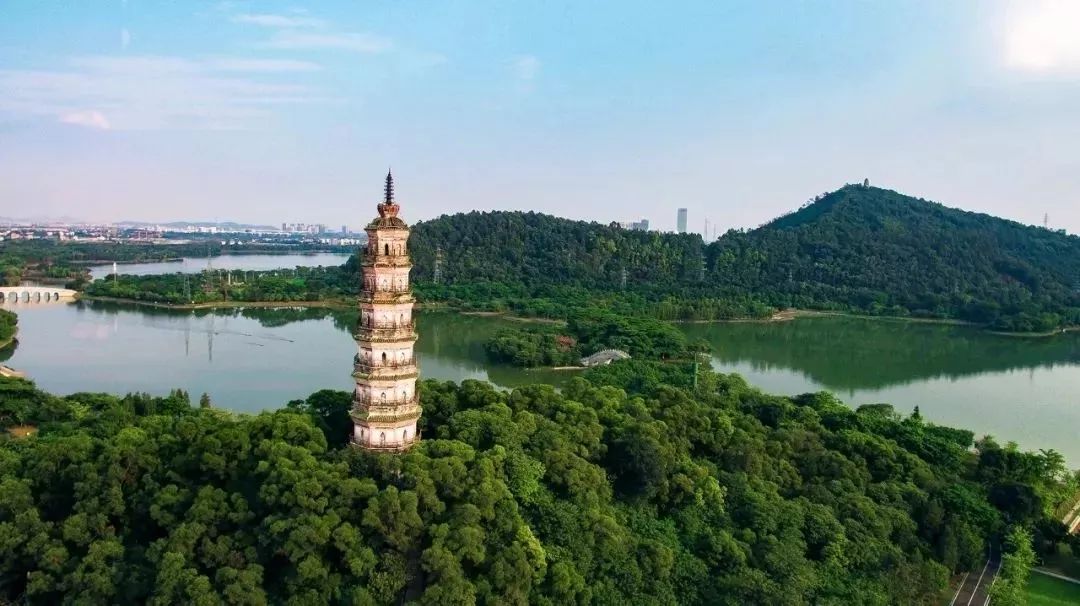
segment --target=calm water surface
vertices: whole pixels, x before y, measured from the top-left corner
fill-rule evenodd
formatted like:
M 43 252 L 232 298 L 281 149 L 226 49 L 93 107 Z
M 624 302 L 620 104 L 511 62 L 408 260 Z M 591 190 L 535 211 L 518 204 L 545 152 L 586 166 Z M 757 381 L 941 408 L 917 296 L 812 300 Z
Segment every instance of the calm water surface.
M 14 308 L 19 315 L 19 342 L 6 363 L 25 372 L 46 390 L 60 394 L 83 391 L 164 393 L 177 386 L 196 396 L 206 391 L 220 407 L 252 412 L 275 407 L 323 388 L 352 389 L 352 358 L 357 349 L 350 333 L 357 320 L 357 312 L 316 308 L 264 309 L 260 308 L 177 311 L 104 302 L 88 302 L 24 305 Z M 420 313 L 417 326 L 422 336 L 417 346 L 424 377 L 458 381 L 468 378 L 488 380 L 505 388 L 532 383 L 565 381 L 572 375 L 566 372 L 526 370 L 486 363 L 482 346 L 487 337 L 511 321 L 446 313 Z
M 211 258 L 212 267 L 216 269 L 243 270 L 257 271 L 262 270 L 289 269 L 299 266 L 311 267 L 320 266 L 337 266 L 343 264 L 349 256 L 347 253 L 312 253 L 310 254 L 249 254 L 223 255 Z M 132 275 L 144 275 L 174 273 L 197 273 L 207 269 L 207 259 L 203 257 L 185 257 L 179 261 L 171 262 L 127 264 L 117 264 L 117 273 Z M 112 273 L 112 264 L 90 266 L 91 277 L 95 279 L 102 278 Z
M 1039 339 L 993 335 L 972 327 L 839 317 L 825 317 L 770 324 L 752 323 L 689 325 L 683 327 L 690 337 L 706 339 L 713 347 L 713 366 L 722 371 L 738 373 L 767 392 L 788 395 L 824 390 L 832 391 L 851 406 L 872 403 L 891 403 L 899 413 L 908 414 L 918 405 L 923 416 L 934 422 L 973 430 L 978 435 L 992 435 L 1000 441 L 1013 440 L 1028 448 L 1053 448 L 1064 454 L 1073 465 L 1080 465 L 1080 336 L 1076 333 Z
M 1026 448 L 1053 448 L 1063 453 L 1073 465 L 1080 465 L 1080 334 L 1038 340 L 995 336 L 969 328 L 836 317 L 771 324 L 683 325 L 683 331 L 712 343 L 716 370 L 739 373 L 766 391 L 787 395 L 828 389 L 852 405 L 887 401 L 906 414 L 918 405 L 926 419 L 1018 442 Z M 357 313 L 322 309 L 225 309 L 182 312 L 100 302 L 20 306 L 19 346 L 0 355 L 11 366 L 26 371 L 43 388 L 59 394 L 81 391 L 164 393 L 177 386 L 196 396 L 206 391 L 218 406 L 247 412 L 273 408 L 322 388 L 352 389 L 351 360 L 356 348 L 350 335 Z M 418 351 L 423 377 L 447 380 L 482 379 L 506 388 L 536 382 L 562 384 L 575 372 L 531 371 L 487 363 L 481 345 L 490 334 L 514 322 L 503 319 L 442 313 L 420 313 Z

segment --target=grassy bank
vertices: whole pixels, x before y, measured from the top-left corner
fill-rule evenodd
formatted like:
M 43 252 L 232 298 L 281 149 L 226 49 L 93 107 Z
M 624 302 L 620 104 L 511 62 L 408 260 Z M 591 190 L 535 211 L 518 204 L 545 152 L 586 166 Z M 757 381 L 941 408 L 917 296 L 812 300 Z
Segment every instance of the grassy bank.
M 1072 582 L 1042 574 L 1037 571 L 1032 571 L 1026 590 L 1026 594 L 1029 606 L 1074 606 L 1080 603 L 1080 585 Z
M 352 308 L 356 305 L 355 300 L 347 299 L 312 301 L 223 301 L 189 304 L 172 304 L 115 297 L 94 296 L 82 295 L 79 300 L 121 303 L 150 307 L 178 310 L 191 310 L 217 308 L 259 307 L 263 308 L 298 307 L 348 309 Z

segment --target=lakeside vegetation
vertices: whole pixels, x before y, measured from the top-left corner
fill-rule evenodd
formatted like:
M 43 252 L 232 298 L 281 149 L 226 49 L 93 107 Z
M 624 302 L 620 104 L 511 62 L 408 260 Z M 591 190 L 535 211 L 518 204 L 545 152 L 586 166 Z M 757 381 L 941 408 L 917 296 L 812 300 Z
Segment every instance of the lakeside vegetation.
M 737 376 L 701 371 L 695 392 L 690 366 L 634 360 L 591 371 L 559 392 L 541 384 L 504 393 L 482 382 L 421 382 L 423 442 L 403 455 L 376 455 L 348 448 L 350 395 L 326 390 L 274 412 L 246 416 L 194 405 L 186 393 L 52 396 L 23 380 L 0 379 L 0 426 L 37 425 L 34 437 L 0 439 L 0 593 L 7 601 L 163 603 L 511 603 L 802 604 L 806 603 L 939 604 L 951 573 L 981 566 L 987 543 L 1010 527 L 1030 527 L 1032 549 L 1045 550 L 1071 544 L 1049 513 L 1079 485 L 1054 451 L 1030 453 L 926 422 L 917 414 L 903 419 L 884 405 L 851 410 L 826 393 L 787 398 L 760 393 Z
M 179 273 L 135 276 L 126 274 L 111 275 L 91 283 L 85 289 L 86 295 L 173 305 L 193 305 L 233 301 L 256 302 L 288 302 L 336 300 L 355 295 L 358 289 L 358 263 L 354 254 L 342 266 L 320 267 L 297 267 L 293 269 L 265 271 L 220 270 L 190 274 Z
M 9 311 L 0 309 L 0 349 L 2 349 L 14 340 L 17 330 L 17 315 Z

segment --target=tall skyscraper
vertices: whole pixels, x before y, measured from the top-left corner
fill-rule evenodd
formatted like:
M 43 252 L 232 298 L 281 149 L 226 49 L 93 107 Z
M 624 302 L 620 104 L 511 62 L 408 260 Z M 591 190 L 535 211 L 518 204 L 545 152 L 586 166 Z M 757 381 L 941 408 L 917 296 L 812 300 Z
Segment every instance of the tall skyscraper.
M 687 233 L 688 213 L 687 208 L 679 208 L 677 212 L 677 233 Z
M 347 234 L 348 232 L 347 224 L 346 226 L 344 223 L 341 227 L 341 233 L 343 234 Z
M 414 301 L 409 283 L 409 273 L 412 267 L 407 250 L 408 226 L 398 215 L 399 205 L 394 202 L 392 174 L 387 173 L 384 200 L 377 208 L 379 216 L 366 226 L 368 242 L 361 259 L 362 288 L 359 298 L 360 315 L 355 336 L 359 351 L 354 359 L 354 378 L 356 383 L 352 412 L 354 427 L 352 442 L 360 447 L 371 450 L 398 451 L 406 449 L 420 439 L 416 428 L 421 409 L 416 390 L 418 371 L 414 353 L 416 336 L 412 315 Z

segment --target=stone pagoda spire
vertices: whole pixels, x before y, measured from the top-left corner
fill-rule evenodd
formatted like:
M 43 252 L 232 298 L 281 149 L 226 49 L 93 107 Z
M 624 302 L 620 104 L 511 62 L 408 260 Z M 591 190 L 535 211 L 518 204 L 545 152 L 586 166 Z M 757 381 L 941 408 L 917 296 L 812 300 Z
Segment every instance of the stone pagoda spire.
M 353 373 L 356 383 L 352 413 L 354 425 L 352 440 L 358 447 L 380 451 L 398 451 L 406 449 L 418 440 L 417 421 L 421 413 L 416 387 L 418 372 L 414 351 L 416 336 L 412 314 L 414 301 L 409 282 L 411 263 L 407 250 L 408 226 L 397 216 L 400 208 L 394 199 L 392 174 L 387 173 L 384 200 L 377 207 L 379 216 L 367 225 L 368 244 L 361 253 L 362 289 L 358 299 L 360 314 L 355 337 L 358 347 Z

